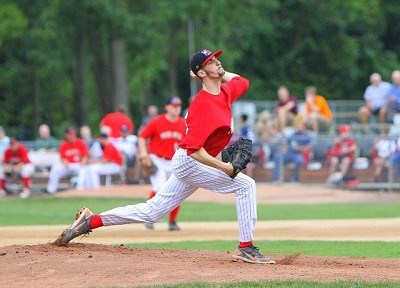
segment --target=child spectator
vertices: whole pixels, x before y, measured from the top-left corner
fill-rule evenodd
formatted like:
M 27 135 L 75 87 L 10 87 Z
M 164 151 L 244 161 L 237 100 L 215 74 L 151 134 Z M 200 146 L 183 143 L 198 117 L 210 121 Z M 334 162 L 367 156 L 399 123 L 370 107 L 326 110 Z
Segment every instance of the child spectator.
M 388 139 L 387 134 L 383 134 L 374 146 L 373 156 L 374 154 L 375 156 L 373 160 L 376 167 L 374 174 L 374 182 L 379 182 L 382 171 L 383 168 L 386 162 L 389 158 L 395 151 L 396 147 L 395 141 Z

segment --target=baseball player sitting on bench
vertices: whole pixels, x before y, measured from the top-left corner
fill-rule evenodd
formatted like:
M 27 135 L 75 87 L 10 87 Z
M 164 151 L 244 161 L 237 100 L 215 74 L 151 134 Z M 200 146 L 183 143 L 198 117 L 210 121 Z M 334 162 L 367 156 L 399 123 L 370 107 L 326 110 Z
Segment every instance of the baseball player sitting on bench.
M 186 116 L 186 134 L 172 158 L 172 165 L 173 173 L 156 195 L 144 203 L 115 208 L 95 215 L 87 208 L 81 208 L 76 215 L 76 221 L 59 236 L 53 244 L 58 245 L 66 245 L 73 239 L 80 235 L 89 233 L 94 229 L 102 226 L 119 225 L 131 223 L 154 223 L 173 210 L 198 189 L 201 188 L 224 194 L 234 193 L 236 197 L 236 206 L 239 230 L 239 244 L 232 256 L 233 261 L 239 260 L 251 263 L 262 263 L 275 264 L 276 260 L 265 258 L 253 244 L 255 226 L 257 219 L 256 185 L 254 180 L 240 171 L 245 168 L 251 158 L 246 157 L 246 162 L 235 161 L 229 162 L 220 161 L 217 157 L 229 142 L 233 132 L 233 121 L 231 107 L 232 103 L 245 93 L 249 87 L 249 80 L 234 73 L 226 72 L 218 58 L 223 52 L 220 50 L 213 52 L 205 49 L 197 52 L 193 55 L 190 61 L 191 76 L 201 80 L 202 88 L 191 103 Z M 241 155 L 236 155 L 235 159 L 242 159 Z

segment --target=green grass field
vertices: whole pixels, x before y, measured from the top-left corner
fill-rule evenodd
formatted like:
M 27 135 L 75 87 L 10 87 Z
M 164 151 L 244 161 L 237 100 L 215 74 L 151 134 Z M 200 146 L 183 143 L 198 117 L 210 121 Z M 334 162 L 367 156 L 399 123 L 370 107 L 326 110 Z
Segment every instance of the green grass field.
M 43 197 L 36 197 L 28 199 L 10 198 L 4 198 L 0 199 L 0 226 L 29 225 L 40 225 L 69 224 L 74 217 L 76 211 L 83 206 L 89 207 L 93 212 L 98 213 L 113 208 L 133 204 L 144 201 L 144 199 L 118 198 L 65 198 Z M 260 221 L 265 220 L 289 220 L 312 219 L 345 219 L 368 218 L 394 218 L 400 216 L 400 203 L 378 204 L 360 204 L 310 204 L 306 205 L 292 204 L 278 205 L 258 204 L 258 218 Z M 236 210 L 234 204 L 205 203 L 191 202 L 185 202 L 182 206 L 180 214 L 180 221 L 236 221 Z
M 42 196 L 28 199 L 10 198 L 0 198 L 0 226 L 4 226 L 70 224 L 74 217 L 74 213 L 82 206 L 90 207 L 94 212 L 101 212 L 115 207 L 128 205 L 144 201 L 144 199 L 118 198 L 58 198 Z M 258 220 L 324 219 L 388 218 L 400 217 L 400 204 L 390 203 L 392 204 L 316 204 L 302 205 L 298 204 L 274 205 L 262 204 L 258 205 Z M 298 253 L 306 255 L 336 256 L 383 258 L 400 259 L 399 242 L 387 242 L 315 241 L 256 241 L 262 252 L 274 254 L 291 254 Z M 150 287 L 190 288 L 217 287 L 225 288 L 262 287 L 293 287 L 297 288 L 310 287 L 320 287 L 324 288 L 337 287 L 381 287 L 385 288 L 400 287 L 400 282 L 361 282 L 347 281 L 321 282 L 288 280 L 289 281 L 266 281 L 217 284 L 207 283 L 195 283 L 176 285 L 159 285 Z M 180 213 L 180 221 L 236 221 L 235 204 L 204 203 L 185 202 Z M 184 242 L 160 243 L 149 243 L 145 244 L 129 243 L 130 247 L 146 247 L 150 248 L 230 251 L 237 245 L 237 241 L 186 241 Z

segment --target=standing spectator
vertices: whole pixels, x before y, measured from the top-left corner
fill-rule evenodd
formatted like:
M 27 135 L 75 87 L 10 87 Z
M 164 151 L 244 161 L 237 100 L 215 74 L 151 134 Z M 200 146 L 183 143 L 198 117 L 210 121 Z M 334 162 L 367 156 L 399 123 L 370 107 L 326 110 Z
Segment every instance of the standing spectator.
M 330 109 L 326 100 L 323 96 L 317 94 L 317 90 L 315 86 L 310 86 L 305 88 L 306 108 L 306 125 L 307 129 L 310 129 L 317 133 L 328 129 L 330 125 L 332 118 L 332 114 Z
M 8 147 L 10 143 L 10 138 L 7 136 L 6 135 L 4 130 L 2 126 L 0 126 L 0 166 L 1 166 L 3 162 L 4 154 L 5 151 Z
M 111 134 L 108 136 L 115 139 L 120 138 L 121 134 L 121 129 L 124 124 L 128 127 L 130 133 L 134 133 L 134 125 L 132 121 L 126 114 L 124 109 L 123 108 L 119 108 L 116 112 L 108 113 L 100 122 L 100 126 L 109 126 L 111 129 Z
M 388 82 L 383 82 L 380 73 L 373 73 L 370 77 L 370 81 L 371 85 L 366 88 L 364 95 L 365 104 L 359 110 L 359 119 L 362 124 L 369 124 L 369 117 L 372 115 L 379 115 L 379 123 L 386 123 L 387 111 L 386 106 L 388 98 L 388 92 L 391 86 Z
M 4 157 L 3 165 L 0 170 L 0 196 L 5 195 L 6 187 L 6 178 L 15 175 L 21 176 L 23 181 L 23 189 L 19 196 L 22 198 L 26 198 L 31 195 L 30 186 L 30 181 L 35 169 L 28 156 L 28 152 L 25 146 L 24 146 L 19 142 L 15 139 L 11 138 L 9 147 L 5 150 Z
M 395 113 L 399 113 L 400 111 L 400 70 L 396 70 L 392 72 L 392 84 L 390 90 L 389 89 L 388 94 L 389 100 L 388 98 L 387 113 L 387 119 L 389 123 L 393 123 L 393 118 Z
M 153 105 L 149 105 L 147 109 L 147 115 L 142 119 L 141 128 L 142 128 L 148 124 L 151 120 L 159 114 L 159 112 L 157 106 Z
M 150 181 L 152 186 L 152 190 L 149 195 L 148 199 L 153 198 L 160 190 L 171 175 L 172 173 L 172 158 L 179 143 L 185 135 L 186 127 L 184 119 L 180 117 L 182 106 L 181 108 L 182 103 L 181 99 L 177 97 L 169 97 L 165 104 L 165 113 L 153 118 L 142 130 L 139 135 L 139 159 L 144 159 L 149 156 L 158 170 L 150 176 Z M 180 207 L 179 205 L 169 213 L 169 230 L 172 231 L 181 230 L 176 221 Z M 150 229 L 154 229 L 154 225 L 151 222 L 144 225 Z
M 79 170 L 78 180 L 77 187 L 78 190 L 89 189 L 96 189 L 100 187 L 100 175 L 112 175 L 120 173 L 123 160 L 120 152 L 109 139 L 108 134 L 102 133 L 97 137 L 100 143 L 103 150 L 103 154 L 101 158 L 94 160 L 89 164 Z
M 70 127 L 65 130 L 64 139 L 59 148 L 60 162 L 55 163 L 51 168 L 50 172 L 49 179 L 47 186 L 47 192 L 53 195 L 57 191 L 59 184 L 60 178 L 74 175 L 78 175 L 80 170 L 88 163 L 89 155 L 88 147 L 86 143 L 81 139 L 77 137 L 77 132 L 74 128 Z
M 386 162 L 394 152 L 396 149 L 396 143 L 392 140 L 388 139 L 386 133 L 382 133 L 381 137 L 378 140 L 374 146 L 373 156 L 374 154 L 376 155 L 373 160 L 376 167 L 374 174 L 374 182 L 379 182 L 382 171 L 383 168 Z
M 52 136 L 51 135 L 50 129 L 48 125 L 46 124 L 41 124 L 38 129 L 38 137 L 35 139 L 34 144 L 34 150 L 36 151 L 40 150 L 49 151 L 57 151 L 58 146 L 59 144 L 57 139 Z
M 291 96 L 289 91 L 287 87 L 283 86 L 280 86 L 277 92 L 278 96 L 278 101 L 274 110 L 277 120 L 277 127 L 280 132 L 287 126 L 291 126 L 293 123 L 293 121 L 298 112 L 298 101 L 295 96 Z
M 347 176 L 351 167 L 354 162 L 355 158 L 355 153 L 357 150 L 357 145 L 352 134 L 352 128 L 348 125 L 344 124 L 339 127 L 339 138 L 336 139 L 333 148 L 328 152 L 329 166 L 329 174 L 328 178 L 336 172 L 340 165 L 340 173 L 341 177 Z
M 309 160 L 311 149 L 312 148 L 311 143 L 312 142 L 311 137 L 305 128 L 305 123 L 303 118 L 299 114 L 294 121 L 294 125 L 295 131 L 287 140 L 287 145 L 274 153 L 274 170 L 273 179 L 275 182 L 279 181 L 281 169 L 284 169 L 280 164 L 286 165 L 290 163 L 294 163 L 295 165 L 293 176 L 291 179 L 291 182 L 300 182 L 300 172 L 301 166 Z

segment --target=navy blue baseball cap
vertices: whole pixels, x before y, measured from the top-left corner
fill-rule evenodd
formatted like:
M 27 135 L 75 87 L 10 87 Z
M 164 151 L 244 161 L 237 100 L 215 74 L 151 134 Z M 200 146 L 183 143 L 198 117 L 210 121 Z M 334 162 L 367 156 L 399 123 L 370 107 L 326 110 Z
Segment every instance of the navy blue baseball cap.
M 214 56 L 218 58 L 223 52 L 222 50 L 218 50 L 214 52 L 211 52 L 211 51 L 207 49 L 202 49 L 192 55 L 190 62 L 190 68 L 195 75 L 197 75 L 198 71 Z
M 170 96 L 172 97 L 167 98 L 165 105 L 180 106 L 182 105 L 182 102 L 180 98 L 175 96 Z

